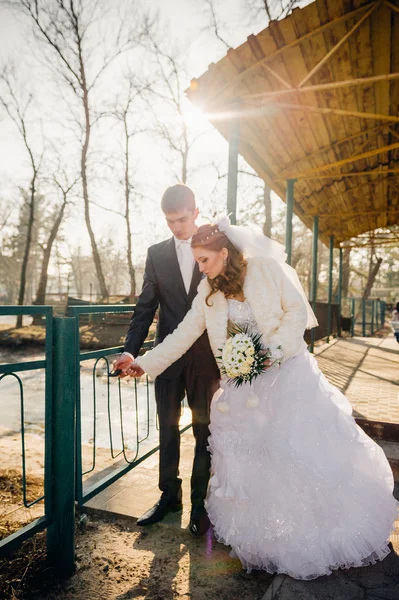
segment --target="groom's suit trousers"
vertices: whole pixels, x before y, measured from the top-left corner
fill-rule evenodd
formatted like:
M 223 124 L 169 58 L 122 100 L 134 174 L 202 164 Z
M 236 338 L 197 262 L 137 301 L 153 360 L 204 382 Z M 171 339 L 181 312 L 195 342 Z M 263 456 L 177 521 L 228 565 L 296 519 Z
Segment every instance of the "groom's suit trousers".
M 182 401 L 186 393 L 189 406 L 192 412 L 192 424 L 195 441 L 195 448 L 191 479 L 191 501 L 193 505 L 202 504 L 206 496 L 210 472 L 210 456 L 207 449 L 209 433 L 210 411 L 210 406 L 213 395 L 219 387 L 219 374 L 216 368 L 205 374 L 198 368 L 199 356 L 195 352 L 189 351 L 185 356 L 185 365 L 179 376 L 172 379 L 164 378 L 160 375 L 155 381 L 155 389 L 160 430 L 160 454 L 159 487 L 162 492 L 169 497 L 174 498 L 179 496 L 181 488 L 181 480 L 179 476 L 180 444 L 179 421 L 181 415 Z
M 182 401 L 186 392 L 192 414 L 193 432 L 195 439 L 195 453 L 191 481 L 191 493 L 193 505 L 202 503 L 206 494 L 209 477 L 210 456 L 207 449 L 210 403 L 213 395 L 219 385 L 220 375 L 206 331 L 183 356 L 161 374 L 155 381 L 155 389 L 160 431 L 160 462 L 159 487 L 166 496 L 174 498 L 180 494 L 181 482 L 179 475 L 180 442 L 179 423 Z M 189 311 L 201 279 L 199 268 L 195 265 L 188 294 L 179 267 L 174 238 L 152 246 L 148 251 L 142 291 L 135 308 L 123 349 L 136 357 L 147 335 L 158 307 L 159 317 L 157 325 L 156 343 L 162 342 L 167 335 L 173 332 Z

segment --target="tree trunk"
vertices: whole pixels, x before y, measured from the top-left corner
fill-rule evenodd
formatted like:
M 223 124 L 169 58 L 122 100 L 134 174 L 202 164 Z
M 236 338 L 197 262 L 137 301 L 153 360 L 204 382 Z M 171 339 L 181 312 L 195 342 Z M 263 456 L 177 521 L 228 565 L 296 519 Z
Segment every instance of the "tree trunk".
M 272 214 L 271 193 L 271 189 L 265 182 L 264 184 L 263 194 L 263 198 L 265 213 L 265 220 L 263 228 L 263 232 L 265 236 L 271 238 L 272 223 Z
M 19 292 L 18 297 L 18 305 L 22 306 L 24 302 L 25 292 L 26 287 L 27 269 L 29 260 L 32 237 L 32 234 L 35 216 L 35 195 L 36 191 L 35 187 L 36 179 L 36 172 L 35 172 L 31 182 L 31 190 L 29 212 L 26 241 L 21 268 Z M 23 321 L 23 316 L 18 314 L 16 322 L 16 328 L 22 327 Z
M 187 145 L 185 145 L 185 149 L 182 153 L 182 176 L 181 183 L 186 184 L 187 180 L 188 164 L 188 150 Z
M 45 305 L 46 292 L 48 277 L 48 267 L 51 255 L 53 245 L 55 240 L 64 215 L 66 204 L 66 199 L 65 196 L 59 212 L 51 229 L 46 246 L 44 250 L 39 281 L 36 295 L 35 304 L 40 305 Z M 34 324 L 41 323 L 42 319 L 40 315 L 39 318 L 34 317 Z
M 127 235 L 127 258 L 130 283 L 130 291 L 129 295 L 130 303 L 134 302 L 136 291 L 136 280 L 135 271 L 132 259 L 132 236 L 130 222 L 130 193 L 129 170 L 129 138 L 127 122 L 127 115 L 125 112 L 124 117 L 125 143 L 125 215 Z
M 373 264 L 373 252 L 371 252 L 370 263 L 368 278 L 362 297 L 365 300 L 367 300 L 369 296 L 374 283 L 379 271 L 380 267 L 382 263 L 382 257 L 377 258 L 376 262 L 377 263 Z
M 81 153 L 81 169 L 84 205 L 85 222 L 89 234 L 93 257 L 101 295 L 103 300 L 108 299 L 108 292 L 102 267 L 99 253 L 91 223 L 89 207 L 89 200 L 87 176 L 87 157 L 90 139 L 91 130 L 91 126 L 89 105 L 88 92 L 84 66 L 79 43 L 79 52 L 80 68 L 82 79 L 82 90 L 83 94 L 82 99 L 85 116 L 85 130 L 84 141 Z

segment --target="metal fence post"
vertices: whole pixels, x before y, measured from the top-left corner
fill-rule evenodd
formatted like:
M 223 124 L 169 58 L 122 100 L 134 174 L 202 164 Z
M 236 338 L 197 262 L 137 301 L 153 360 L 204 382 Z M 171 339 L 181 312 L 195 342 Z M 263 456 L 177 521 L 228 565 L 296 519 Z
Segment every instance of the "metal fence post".
M 356 299 L 352 298 L 351 303 L 351 334 L 352 338 L 354 336 L 355 322 L 356 318 L 355 311 L 355 300 Z
M 340 247 L 339 252 L 339 271 L 338 294 L 338 334 L 340 337 L 342 333 L 341 328 L 342 303 L 342 292 L 343 270 L 343 249 L 344 248 Z
M 239 119 L 240 102 L 235 102 L 233 110 L 236 113 L 229 123 L 228 142 L 229 142 L 228 163 L 227 198 L 227 213 L 231 215 L 231 223 L 236 225 L 237 201 L 238 171 L 238 161 L 240 137 L 240 117 Z
M 362 336 L 365 337 L 366 337 L 366 303 L 365 299 L 362 299 Z
M 372 300 L 371 311 L 371 334 L 373 337 L 374 333 L 374 329 L 375 311 L 375 300 Z
M 53 335 L 54 347 L 53 361 L 52 436 L 52 519 L 47 532 L 47 547 L 49 557 L 60 573 L 66 576 L 71 574 L 75 567 L 75 525 L 74 521 L 75 513 L 75 415 L 76 393 L 76 341 L 75 318 L 55 318 Z
M 317 278 L 318 256 L 318 233 L 319 217 L 314 215 L 313 220 L 313 232 L 312 255 L 312 265 L 311 298 L 312 306 L 314 313 L 316 309 L 317 293 Z M 311 333 L 311 340 L 310 351 L 313 352 L 314 350 L 315 334 L 315 328 L 312 328 Z
M 292 258 L 292 222 L 293 216 L 294 194 L 294 187 L 295 179 L 287 179 L 286 200 L 286 223 L 285 242 L 286 248 L 287 258 L 286 262 L 291 266 Z
M 327 342 L 329 342 L 330 337 L 331 333 L 332 319 L 332 303 L 333 273 L 333 266 L 334 244 L 334 235 L 331 235 L 329 239 L 329 260 L 328 283 L 328 308 L 327 331 Z

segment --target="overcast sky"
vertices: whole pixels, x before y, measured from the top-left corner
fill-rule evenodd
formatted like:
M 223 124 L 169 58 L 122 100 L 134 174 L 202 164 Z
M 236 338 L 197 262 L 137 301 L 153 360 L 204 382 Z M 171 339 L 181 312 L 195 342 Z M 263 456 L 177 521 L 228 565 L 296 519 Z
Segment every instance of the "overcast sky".
M 39 100 L 39 114 L 31 125 L 31 132 L 39 152 L 40 141 L 45 136 L 64 149 L 69 149 L 64 124 L 58 126 L 55 119 L 58 99 L 48 83 L 48 74 L 44 65 L 38 65 L 34 48 L 29 40 L 27 25 L 10 12 L 0 8 L 0 65 L 13 64 L 21 83 L 21 94 L 33 89 Z M 216 62 L 226 54 L 226 48 L 207 27 L 209 23 L 205 3 L 200 0 L 143 0 L 142 7 L 157 10 L 171 44 L 175 43 L 185 50 L 188 76 L 185 86 L 193 78 L 205 72 L 211 62 Z M 140 208 L 140 218 L 134 221 L 133 228 L 135 233 L 134 258 L 141 261 L 148 245 L 168 235 L 159 207 L 160 196 L 166 187 L 176 182 L 163 146 L 143 137 L 134 157 L 135 174 L 140 184 L 140 191 L 147 199 Z M 203 166 L 217 161 L 225 171 L 227 167 L 227 143 L 209 124 L 204 116 L 200 114 L 186 101 L 186 119 L 198 132 L 204 131 L 192 154 L 191 166 L 200 165 L 201 169 L 187 180 L 196 193 L 200 208 L 206 217 L 214 206 L 211 196 L 215 183 L 215 168 Z M 27 155 L 14 126 L 0 112 L 0 175 L 1 195 L 14 202 L 18 195 L 18 186 L 27 186 L 29 175 Z M 236 47 L 252 33 L 257 33 L 265 27 L 266 19 L 253 20 L 245 8 L 247 0 L 216 0 L 222 35 L 227 38 L 232 47 Z M 98 204 L 110 208 L 120 206 L 121 192 L 105 170 L 91 186 L 91 194 Z M 118 239 L 123 239 L 123 221 L 112 213 L 93 208 L 92 213 L 97 237 L 111 235 Z M 85 252 L 89 252 L 87 233 L 82 224 L 82 212 L 70 216 L 63 228 L 71 245 L 81 245 Z M 103 131 L 101 142 L 105 147 L 108 142 L 115 145 L 115 131 Z M 105 80 L 105 85 L 112 89 L 116 85 L 115 72 L 110 72 Z M 221 213 L 224 209 L 225 195 L 218 197 Z M 239 208 L 245 199 L 239 198 Z M 171 118 L 166 112 L 165 119 Z M 114 0 L 122 3 L 126 0 Z

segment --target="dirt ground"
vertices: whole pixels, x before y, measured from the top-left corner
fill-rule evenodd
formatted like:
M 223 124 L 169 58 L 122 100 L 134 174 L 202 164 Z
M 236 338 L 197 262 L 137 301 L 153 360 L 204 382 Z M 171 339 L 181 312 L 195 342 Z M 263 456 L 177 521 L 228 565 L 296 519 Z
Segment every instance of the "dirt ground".
M 30 540 L 24 554 L 29 553 L 35 558 L 26 566 L 18 555 L 14 555 L 7 561 L 0 561 L 0 598 L 19 600 L 170 600 L 189 598 L 193 600 L 229 600 L 235 597 L 245 600 L 261 599 L 268 585 L 270 577 L 265 573 L 243 576 L 239 561 L 230 557 L 225 547 L 216 543 L 211 534 L 203 538 L 195 538 L 187 531 L 160 524 L 141 530 L 132 522 L 116 519 L 107 522 L 92 516 L 77 519 L 76 572 L 67 580 L 58 579 L 50 565 L 46 562 L 44 550 L 44 534 L 37 535 L 35 547 Z
M 186 530 L 163 524 L 144 529 L 136 527 L 134 518 L 111 518 L 107 520 L 91 514 L 76 517 L 76 572 L 69 580 L 60 580 L 46 558 L 45 532 L 26 541 L 20 549 L 0 561 L 0 598 L 6 600 L 126 600 L 130 599 L 163 600 L 185 598 L 196 600 L 229 600 L 236 596 L 244 600 L 262 598 L 268 584 L 268 575 L 263 573 L 243 579 L 240 562 L 229 556 L 227 548 L 217 543 L 210 535 L 200 539 L 195 538 Z M 30 509 L 22 508 L 21 461 L 21 447 L 19 434 L 2 429 L 0 433 L 0 454 L 7 457 L 7 466 L 0 467 L 0 538 L 4 537 L 43 514 L 42 501 Z M 28 474 L 27 485 L 28 500 L 40 497 L 43 489 L 43 437 L 27 432 L 26 441 Z M 97 459 L 103 466 L 107 465 L 109 449 L 99 449 Z M 86 451 L 90 456 L 91 448 L 87 447 Z
M 0 466 L 0 539 L 29 523 L 33 520 L 43 515 L 43 501 L 38 503 L 29 508 L 23 506 L 22 483 L 21 433 L 0 427 L 0 456 L 4 457 Z M 42 496 L 44 488 L 44 437 L 33 433 L 25 433 L 25 448 L 27 477 L 26 488 L 27 504 Z M 106 448 L 96 448 L 96 469 L 95 474 L 115 465 L 110 455 L 110 450 Z M 91 466 L 93 445 L 82 445 L 82 452 L 83 465 Z
M 189 532 L 165 525 L 159 525 L 143 531 L 136 527 L 134 519 L 104 521 L 100 517 L 77 515 L 77 530 L 76 573 L 67 581 L 59 580 L 46 558 L 45 532 L 26 541 L 18 551 L 0 562 L 0 599 L 78 600 L 143 598 L 158 600 L 181 598 L 194 598 L 200 600 L 231 598 L 238 584 L 242 589 L 241 598 L 261 598 L 264 592 L 266 573 L 262 579 L 248 581 L 240 579 L 241 568 L 239 562 L 229 557 L 227 549 L 215 542 L 212 538 L 194 539 Z M 0 467 L 0 538 L 5 537 L 43 514 L 43 501 L 28 509 L 22 504 L 21 443 L 20 434 L 2 429 L 0 433 L 0 454 L 7 457 L 6 466 Z M 43 439 L 40 435 L 26 433 L 27 499 L 31 501 L 43 494 Z M 109 450 L 98 448 L 97 453 L 97 465 L 102 468 L 108 466 Z M 83 447 L 83 455 L 90 459 L 91 447 Z

